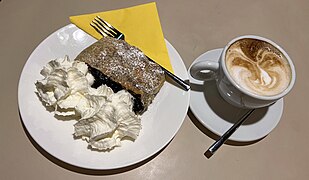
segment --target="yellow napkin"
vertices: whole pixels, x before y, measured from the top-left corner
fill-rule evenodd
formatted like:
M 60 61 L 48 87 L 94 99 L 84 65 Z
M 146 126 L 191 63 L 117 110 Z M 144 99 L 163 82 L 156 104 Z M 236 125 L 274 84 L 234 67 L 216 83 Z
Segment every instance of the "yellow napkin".
M 103 37 L 90 26 L 90 22 L 98 15 L 103 19 L 112 25 L 120 31 L 125 34 L 125 40 L 130 44 L 137 47 L 143 51 L 146 55 L 171 72 L 173 72 L 165 42 L 156 6 L 155 2 L 122 9 L 103 12 L 75 16 L 71 16 L 70 19 L 71 22 L 95 38 L 99 39 Z

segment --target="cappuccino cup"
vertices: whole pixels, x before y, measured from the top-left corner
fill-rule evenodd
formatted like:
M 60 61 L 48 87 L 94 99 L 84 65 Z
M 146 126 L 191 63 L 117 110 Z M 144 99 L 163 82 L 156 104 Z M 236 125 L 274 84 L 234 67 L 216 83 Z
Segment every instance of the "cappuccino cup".
M 296 77 L 295 67 L 291 59 L 286 52 L 278 45 L 269 39 L 252 35 L 248 35 L 238 37 L 230 41 L 223 49 L 219 59 L 215 60 L 206 59 L 192 64 L 189 72 L 194 79 L 207 81 L 210 80 L 216 80 L 217 87 L 220 94 L 227 102 L 237 107 L 250 109 L 268 106 L 272 104 L 289 93 L 294 85 Z

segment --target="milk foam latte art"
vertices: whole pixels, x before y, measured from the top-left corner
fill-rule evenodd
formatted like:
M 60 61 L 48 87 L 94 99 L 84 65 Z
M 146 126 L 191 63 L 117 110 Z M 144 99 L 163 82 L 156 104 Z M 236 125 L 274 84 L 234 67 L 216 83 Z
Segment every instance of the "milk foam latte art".
M 285 56 L 276 48 L 272 45 L 264 41 L 255 39 L 242 39 L 235 42 L 230 46 L 226 52 L 225 61 L 227 69 L 229 73 L 236 83 L 243 88 L 252 93 L 263 96 L 273 96 L 279 94 L 285 90 L 289 86 L 291 79 L 292 74 L 291 72 L 291 68 Z

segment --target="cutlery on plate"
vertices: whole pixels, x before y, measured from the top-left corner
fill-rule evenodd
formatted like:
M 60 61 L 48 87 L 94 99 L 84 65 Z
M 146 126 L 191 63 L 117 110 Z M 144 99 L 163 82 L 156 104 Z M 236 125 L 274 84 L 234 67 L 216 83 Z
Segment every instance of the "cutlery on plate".
M 237 122 L 222 135 L 216 142 L 212 144 L 206 152 L 206 156 L 212 156 L 227 140 L 242 124 L 254 111 L 256 109 L 252 109 L 248 111 L 237 121 Z
M 108 36 L 111 37 L 124 40 L 125 39 L 125 35 L 119 31 L 110 24 L 102 19 L 98 16 L 95 17 L 95 18 L 90 24 L 94 29 L 104 37 Z M 167 75 L 178 84 L 187 91 L 190 89 L 190 86 L 183 80 L 166 69 L 160 65 L 158 64 L 163 70 L 165 73 Z M 148 59 L 154 62 L 153 60 L 148 57 Z

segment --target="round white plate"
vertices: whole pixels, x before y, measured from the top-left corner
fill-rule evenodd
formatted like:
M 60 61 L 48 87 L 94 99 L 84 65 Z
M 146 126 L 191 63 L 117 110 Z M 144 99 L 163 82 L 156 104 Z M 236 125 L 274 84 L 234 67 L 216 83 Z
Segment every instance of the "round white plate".
M 199 121 L 204 126 L 214 133 L 220 136 L 224 134 L 247 110 L 240 109 L 233 106 L 224 101 L 221 97 L 217 89 L 215 81 L 200 81 L 193 78 L 190 74 L 191 66 L 188 71 L 191 87 L 190 108 L 192 112 Z M 247 119 L 229 139 L 236 141 L 245 142 L 257 140 L 262 138 L 271 132 L 276 126 L 279 122 L 283 111 L 283 100 L 281 99 L 271 106 L 269 107 L 258 109 Z M 206 59 L 216 61 L 219 57 L 221 53 L 222 49 L 214 49 L 203 54 L 196 59 L 193 63 L 201 61 Z
M 72 60 L 85 48 L 96 40 L 72 24 L 70 24 L 58 30 L 45 39 L 33 52 L 27 61 L 20 76 L 18 91 L 18 100 L 21 117 L 26 129 L 34 140 L 38 144 L 46 151 L 53 156 L 65 162 L 75 166 L 90 169 L 106 170 L 124 167 L 135 164 L 152 156 L 168 144 L 175 135 L 182 124 L 188 110 L 190 93 L 179 88 L 166 81 L 147 111 L 142 116 L 142 129 L 139 136 L 134 142 L 127 140 L 123 141 L 122 145 L 109 152 L 99 152 L 87 148 L 87 143 L 79 139 L 74 140 L 73 135 L 74 130 L 73 125 L 76 121 L 71 121 L 59 120 L 54 117 L 52 112 L 47 111 L 35 93 L 35 82 L 43 78 L 40 74 L 41 69 L 50 60 L 68 55 Z M 188 79 L 187 70 L 180 56 L 170 43 L 166 41 L 169 54 L 175 74 L 184 79 Z

